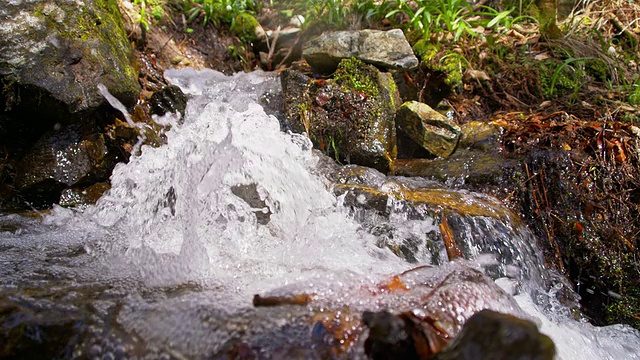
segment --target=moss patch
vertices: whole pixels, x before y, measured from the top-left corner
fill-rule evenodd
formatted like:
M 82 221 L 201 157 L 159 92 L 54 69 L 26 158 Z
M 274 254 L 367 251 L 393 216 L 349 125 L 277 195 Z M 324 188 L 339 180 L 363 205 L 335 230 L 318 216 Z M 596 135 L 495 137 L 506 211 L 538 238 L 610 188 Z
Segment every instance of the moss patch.
M 257 20 L 251 14 L 245 13 L 241 13 L 236 17 L 235 22 L 231 28 L 231 30 L 242 42 L 246 43 L 250 43 L 256 39 L 255 31 L 259 24 Z
M 376 73 L 375 69 L 359 60 L 354 58 L 345 59 L 340 62 L 334 76 L 335 81 L 343 90 L 361 92 L 370 96 L 377 96 L 379 92 L 378 86 L 375 81 L 376 77 Z

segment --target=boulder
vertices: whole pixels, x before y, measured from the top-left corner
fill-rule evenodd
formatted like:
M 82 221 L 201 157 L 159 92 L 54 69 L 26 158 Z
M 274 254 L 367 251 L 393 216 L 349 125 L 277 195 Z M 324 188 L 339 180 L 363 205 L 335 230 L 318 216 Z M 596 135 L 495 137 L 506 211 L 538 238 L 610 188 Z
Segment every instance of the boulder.
M 482 357 L 485 347 L 479 347 L 477 351 L 470 346 L 465 349 L 470 357 L 459 357 L 466 359 L 537 359 L 528 356 L 535 347 L 526 340 L 537 345 L 537 338 L 527 339 L 525 335 L 534 334 L 549 339 L 539 334 L 534 324 L 516 317 L 524 315 L 514 299 L 503 291 L 489 278 L 477 270 L 461 266 L 452 271 L 443 271 L 440 283 L 429 283 L 431 291 L 421 298 L 420 304 L 407 311 L 392 313 L 388 311 L 364 312 L 362 316 L 363 323 L 370 330 L 364 343 L 365 352 L 370 359 L 435 359 L 445 349 L 452 338 L 457 339 L 464 334 L 467 323 L 472 322 L 474 330 L 481 331 L 481 324 L 487 321 L 493 330 L 503 332 L 495 335 L 503 336 L 492 344 L 488 341 L 482 345 L 498 354 L 502 351 L 500 340 L 508 339 L 512 340 L 509 349 L 503 352 L 513 356 Z M 499 320 L 506 318 L 514 324 L 497 323 L 494 319 L 484 315 L 472 320 L 478 314 L 486 314 L 487 310 L 492 314 L 502 315 Z M 419 277 L 409 272 L 402 279 L 403 283 L 410 278 L 427 279 L 429 271 L 424 271 Z M 495 334 L 491 331 L 487 331 L 482 338 L 489 339 Z M 518 352 L 517 345 L 526 345 Z M 509 334 L 509 330 L 519 331 L 515 334 Z M 440 270 L 430 270 L 436 273 Z
M 285 116 L 289 126 L 294 132 L 306 133 L 318 149 L 341 162 L 365 165 L 387 173 L 390 169 L 390 165 L 397 153 L 394 115 L 400 99 L 390 74 L 381 72 L 372 66 L 366 65 L 355 59 L 342 60 L 333 79 L 316 81 L 294 70 L 286 70 L 282 75 L 282 82 Z
M 0 82 L 5 87 L 0 97 L 3 103 L 3 108 L 30 113 L 40 121 L 51 125 L 60 119 L 69 119 L 68 114 L 87 112 L 103 104 L 104 99 L 95 86 L 102 82 L 111 93 L 127 105 L 133 105 L 140 93 L 137 72 L 133 65 L 134 59 L 123 25 L 123 20 L 116 0 L 86 0 L 82 2 L 58 0 L 44 1 L 26 1 L 0 0 Z
M 453 153 L 458 143 L 461 133 L 461 129 L 454 121 L 434 110 L 426 104 L 415 101 L 410 101 L 405 103 L 397 110 L 396 121 L 399 129 L 416 143 L 435 156 L 446 158 Z
M 410 69 L 418 66 L 418 60 L 401 30 L 396 29 L 387 31 L 374 30 L 342 31 L 326 33 L 305 43 L 303 50 L 303 56 L 316 72 L 326 74 L 332 73 L 337 67 L 341 60 L 354 57 L 368 64 L 374 65 L 384 69 Z

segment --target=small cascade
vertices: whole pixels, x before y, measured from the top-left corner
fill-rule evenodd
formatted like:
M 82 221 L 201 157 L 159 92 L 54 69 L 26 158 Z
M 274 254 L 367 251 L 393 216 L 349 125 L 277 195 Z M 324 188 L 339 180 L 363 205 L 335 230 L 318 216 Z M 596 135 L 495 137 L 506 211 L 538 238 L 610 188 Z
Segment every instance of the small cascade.
M 41 221 L 24 219 L 14 215 L 0 217 L 0 307 L 39 327 L 43 334 L 73 333 L 69 339 L 54 338 L 73 357 L 96 357 L 209 358 L 240 351 L 257 351 L 266 358 L 286 358 L 295 353 L 303 357 L 339 355 L 349 358 L 364 358 L 362 312 L 387 310 L 422 319 L 440 315 L 448 332 L 455 334 L 472 311 L 487 308 L 533 320 L 556 344 L 559 358 L 567 360 L 584 358 L 639 359 L 640 334 L 625 325 L 600 328 L 573 319 L 565 303 L 560 303 L 558 294 L 568 289 L 547 269 L 531 234 L 511 212 L 489 196 L 448 189 L 439 184 L 418 179 L 388 177 L 374 171 L 333 165 L 312 150 L 311 142 L 302 135 L 283 132 L 277 118 L 266 114 L 260 101 L 280 92 L 278 77 L 260 72 L 228 76 L 209 70 L 168 70 L 166 77 L 191 97 L 183 120 L 170 115 L 155 120 L 169 126 L 166 145 L 156 148 L 143 145 L 127 164 L 118 164 L 111 178 L 112 188 L 92 207 L 74 210 L 57 207 Z M 45 315 L 40 326 L 37 315 L 57 314 L 56 328 Z M 252 300 L 258 304 L 282 303 L 287 306 L 253 307 Z

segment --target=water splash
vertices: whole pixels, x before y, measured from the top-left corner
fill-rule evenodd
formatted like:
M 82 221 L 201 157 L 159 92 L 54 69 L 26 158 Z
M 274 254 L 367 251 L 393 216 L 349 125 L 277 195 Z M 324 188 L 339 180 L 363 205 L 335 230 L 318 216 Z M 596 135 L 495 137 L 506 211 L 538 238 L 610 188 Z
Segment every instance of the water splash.
M 19 224 L 15 230 L 0 221 L 0 294 L 30 309 L 54 310 L 88 319 L 80 354 L 102 356 L 138 351 L 151 357 L 203 357 L 213 354 L 240 333 L 264 343 L 287 342 L 286 337 L 308 337 L 308 328 L 294 324 L 290 319 L 309 319 L 309 307 L 275 309 L 270 312 L 252 308 L 250 301 L 253 294 L 310 293 L 327 300 L 323 305 L 341 304 L 357 311 L 420 303 L 420 295 L 376 298 L 370 294 L 382 280 L 411 267 L 385 247 L 379 247 L 380 238 L 343 207 L 342 199 L 335 197 L 326 180 L 318 174 L 318 159 L 306 137 L 281 132 L 277 119 L 266 114 L 256 101 L 264 92 L 279 92 L 279 79 L 265 73 L 237 74 L 229 78 L 215 71 L 169 71 L 166 76 L 191 96 L 182 125 L 170 117 L 156 120 L 172 124 L 166 146 L 158 148 L 142 146 L 140 154 L 134 154 L 128 164 L 120 164 L 113 170 L 112 189 L 94 206 L 80 212 L 57 207 L 43 221 L 8 219 Z M 634 349 L 640 347 L 640 335 L 629 327 L 615 326 L 601 329 L 574 321 L 565 314 L 566 308 L 549 295 L 547 301 L 533 301 L 525 291 L 515 298 L 528 315 L 538 318 L 543 330 L 556 341 L 561 359 L 602 358 L 638 358 Z M 462 229 L 479 228 L 486 233 L 500 232 L 486 243 L 487 236 L 467 244 L 482 261 L 466 265 L 480 268 L 489 262 L 482 252 L 504 252 L 504 258 L 522 265 L 531 251 L 515 249 L 531 239 L 523 235 L 514 241 L 518 231 L 480 217 L 461 224 Z M 387 219 L 371 217 L 369 221 L 388 221 L 396 237 L 419 237 L 438 228 L 432 219 L 393 211 Z M 451 269 L 446 266 L 433 271 L 440 277 Z M 429 252 L 419 260 L 429 262 Z M 399 204 L 391 201 L 387 205 L 394 209 Z M 379 185 L 384 187 L 386 179 L 380 177 Z M 61 305 L 50 299 L 62 299 Z M 507 267 L 500 274 L 509 275 Z M 501 279 L 508 284 L 515 279 Z

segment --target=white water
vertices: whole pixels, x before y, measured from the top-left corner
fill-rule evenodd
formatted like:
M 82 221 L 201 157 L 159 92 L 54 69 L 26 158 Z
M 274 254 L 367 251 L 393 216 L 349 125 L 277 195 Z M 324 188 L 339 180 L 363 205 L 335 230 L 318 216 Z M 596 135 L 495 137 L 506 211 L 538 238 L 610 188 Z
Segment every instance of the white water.
M 80 212 L 58 208 L 40 224 L 26 224 L 16 234 L 4 233 L 0 238 L 12 248 L 0 256 L 0 263 L 12 264 L 17 270 L 0 270 L 6 284 L 20 285 L 22 278 L 46 269 L 56 277 L 109 283 L 125 301 L 117 322 L 152 344 L 163 344 L 182 354 L 208 354 L 232 337 L 229 324 L 213 326 L 216 313 L 241 313 L 249 311 L 252 294 L 312 292 L 359 309 L 374 309 L 381 305 L 369 297 L 354 298 L 355 289 L 373 284 L 412 267 L 387 249 L 376 246 L 378 239 L 349 216 L 320 174 L 308 138 L 282 133 L 277 118 L 266 115 L 256 101 L 263 92 L 279 92 L 278 80 L 262 73 L 240 74 L 230 77 L 206 70 L 201 72 L 189 71 L 169 71 L 167 77 L 192 96 L 183 123 L 170 116 L 157 120 L 173 126 L 167 134 L 168 144 L 159 148 L 142 147 L 141 155 L 132 157 L 130 163 L 117 165 L 112 177 L 112 189 L 93 207 Z M 517 302 L 555 342 L 559 359 L 639 359 L 640 335 L 630 328 L 621 326 L 598 328 L 571 320 L 566 309 L 554 299 L 553 291 L 536 305 L 526 293 L 515 296 Z M 53 250 L 81 245 L 91 259 L 79 258 L 58 266 L 39 265 Z M 235 186 L 254 184 L 267 209 L 254 208 L 232 192 Z M 399 231 L 421 235 L 435 227 L 431 221 L 397 219 Z M 177 296 L 162 295 L 152 299 L 131 291 L 136 288 L 185 289 Z M 282 319 L 263 319 L 256 332 L 265 331 Z M 268 224 L 259 224 L 254 212 L 271 212 Z M 20 268 L 15 256 L 30 258 Z M 105 309 L 114 305 L 106 300 Z

